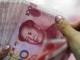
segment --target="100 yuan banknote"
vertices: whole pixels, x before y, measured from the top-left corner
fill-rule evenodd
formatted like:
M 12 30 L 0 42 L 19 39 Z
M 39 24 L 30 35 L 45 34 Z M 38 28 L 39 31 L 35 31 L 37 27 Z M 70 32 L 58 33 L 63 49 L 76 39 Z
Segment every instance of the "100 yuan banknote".
M 28 4 L 24 4 L 23 10 L 17 25 L 11 40 L 10 46 L 11 44 L 11 50 L 9 54 L 6 58 L 6 59 L 8 58 L 10 60 L 36 60 L 41 57 L 46 56 L 48 55 L 46 54 L 50 54 L 45 52 L 48 50 L 50 50 L 50 53 L 53 52 L 55 53 L 51 56 L 55 57 L 62 52 L 65 51 L 66 47 L 67 49 L 66 41 L 63 36 L 60 32 L 56 26 L 55 21 L 55 16 L 58 14 L 52 13 L 50 15 L 49 11 L 36 5 L 32 3 L 26 3 Z M 61 60 L 62 57 L 60 56 L 58 56 L 58 59 L 60 57 L 60 60 Z M 44 60 L 46 58 L 42 59 Z M 55 59 L 56 60 L 57 58 Z

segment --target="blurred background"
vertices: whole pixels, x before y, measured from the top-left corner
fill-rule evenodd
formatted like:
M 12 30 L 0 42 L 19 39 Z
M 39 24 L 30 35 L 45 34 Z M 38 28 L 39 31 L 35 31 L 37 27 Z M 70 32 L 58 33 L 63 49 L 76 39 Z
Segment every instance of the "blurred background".
M 80 0 L 25 0 L 28 1 L 32 2 L 38 5 L 48 9 L 48 10 L 53 11 L 52 8 L 58 11 L 63 13 L 67 18 L 67 20 L 71 22 L 76 22 L 74 21 L 80 20 Z M 74 56 L 73 55 L 72 53 L 69 59 L 70 60 L 75 60 Z

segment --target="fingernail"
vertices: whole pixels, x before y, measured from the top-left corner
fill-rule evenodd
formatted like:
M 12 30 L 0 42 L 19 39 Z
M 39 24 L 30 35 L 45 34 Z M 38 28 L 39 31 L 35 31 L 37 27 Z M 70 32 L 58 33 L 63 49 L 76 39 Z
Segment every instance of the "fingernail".
M 57 23 L 61 23 L 63 21 L 63 17 L 61 16 L 56 16 L 55 19 L 56 24 Z
M 7 45 L 6 48 L 7 49 L 11 46 Z

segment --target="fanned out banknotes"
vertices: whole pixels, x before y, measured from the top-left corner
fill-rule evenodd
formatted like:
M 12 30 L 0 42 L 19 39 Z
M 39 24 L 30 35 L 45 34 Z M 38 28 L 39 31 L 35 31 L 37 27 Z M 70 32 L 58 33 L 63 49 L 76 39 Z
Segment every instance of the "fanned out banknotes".
M 11 46 L 11 49 L 7 57 L 6 57 L 2 60 L 39 60 L 37 59 L 44 60 L 64 60 L 68 59 L 68 56 L 69 52 L 67 52 L 67 45 L 66 40 L 60 32 L 56 26 L 55 21 L 55 16 L 58 15 L 54 13 L 54 11 L 53 9 L 53 13 L 50 14 L 49 11 L 44 8 L 41 8 L 41 7 L 34 4 L 30 2 L 28 2 L 24 3 L 24 0 L 14 0 L 16 1 L 12 0 L 5 0 L 5 3 L 4 0 L 0 1 L 0 44 L 3 50 L 7 44 Z

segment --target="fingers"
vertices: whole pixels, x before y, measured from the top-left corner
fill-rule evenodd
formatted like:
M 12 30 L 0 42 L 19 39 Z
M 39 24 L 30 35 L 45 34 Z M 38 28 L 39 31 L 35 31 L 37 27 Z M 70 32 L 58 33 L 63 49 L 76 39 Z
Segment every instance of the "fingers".
M 73 37 L 79 32 L 75 30 L 62 16 L 57 16 L 55 17 L 55 21 L 57 25 L 57 26 L 62 33 L 67 37 Z
M 60 30 L 65 36 L 66 38 L 67 36 L 69 46 L 74 55 L 77 60 L 80 60 L 80 32 L 74 29 L 64 18 L 60 16 L 56 16 L 55 20 L 57 24 L 57 25 Z M 75 27 L 79 25 L 74 25 Z
M 71 24 L 73 28 L 77 30 L 78 31 L 80 31 L 80 21 L 78 21 L 74 22 L 73 24 Z
M 5 49 L 6 50 L 1 51 L 0 54 L 0 59 L 1 59 L 7 56 L 10 50 L 10 47 L 7 45 Z

